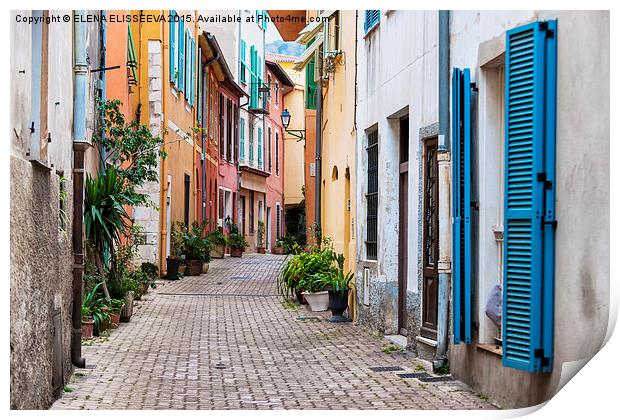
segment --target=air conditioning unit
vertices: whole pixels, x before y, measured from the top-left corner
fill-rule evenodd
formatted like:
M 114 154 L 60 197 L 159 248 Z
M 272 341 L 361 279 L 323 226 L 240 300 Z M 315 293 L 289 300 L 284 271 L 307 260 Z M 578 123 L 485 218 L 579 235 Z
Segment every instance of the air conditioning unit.
M 367 306 L 369 305 L 370 279 L 370 269 L 366 268 L 365 267 L 363 274 L 363 304 Z

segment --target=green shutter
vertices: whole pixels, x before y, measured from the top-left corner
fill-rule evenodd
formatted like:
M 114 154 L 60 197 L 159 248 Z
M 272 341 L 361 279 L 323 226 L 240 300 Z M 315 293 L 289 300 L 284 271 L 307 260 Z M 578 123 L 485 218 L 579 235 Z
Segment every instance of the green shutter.
M 245 140 L 244 136 L 245 124 L 245 120 L 241 117 L 239 124 L 239 137 L 240 135 L 239 144 L 239 148 L 240 160 L 244 160 L 245 158 Z
M 240 40 L 240 79 L 241 83 L 246 84 L 246 44 L 244 40 Z
M 506 33 L 505 168 L 504 227 L 504 277 L 502 331 L 503 345 L 503 365 L 531 372 L 548 372 L 552 370 L 553 342 L 554 248 L 555 212 L 555 141 L 556 53 L 557 33 L 555 21 L 533 23 L 510 30 Z
M 180 91 L 184 91 L 185 79 L 185 37 L 186 39 L 184 22 L 179 20 L 178 33 L 178 43 L 179 41 L 178 50 L 178 58 L 179 60 L 177 68 L 178 74 L 178 88 Z
M 315 62 L 314 58 L 310 60 L 306 66 L 306 109 L 316 109 L 316 82 L 314 78 L 315 74 Z
M 176 71 L 177 61 L 177 25 L 175 21 L 174 16 L 176 16 L 176 12 L 172 9 L 171 14 L 172 19 L 169 24 L 169 63 L 170 81 L 175 84 L 177 84 L 177 75 Z

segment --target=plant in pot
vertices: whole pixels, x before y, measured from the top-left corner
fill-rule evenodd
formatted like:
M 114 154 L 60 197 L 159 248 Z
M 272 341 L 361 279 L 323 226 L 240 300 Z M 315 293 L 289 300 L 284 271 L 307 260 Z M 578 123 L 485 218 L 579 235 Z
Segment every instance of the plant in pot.
M 81 322 L 82 339 L 93 339 L 93 334 L 94 322 L 93 320 L 91 308 L 83 304 L 81 314 L 82 315 Z
M 278 255 L 283 255 L 284 253 L 284 243 L 282 239 L 281 238 L 276 241 L 275 245 L 272 250 L 272 253 Z
M 278 290 L 281 296 L 286 299 L 294 295 L 297 299 L 299 303 L 305 303 L 301 292 L 303 291 L 299 286 L 299 282 L 306 274 L 305 268 L 308 256 L 299 245 L 295 244 L 293 251 L 293 256 L 282 263 L 277 279 L 277 284 Z
M 307 275 L 300 280 L 297 287 L 303 290 L 302 294 L 310 306 L 310 310 L 314 312 L 325 311 L 328 309 L 329 301 L 329 297 L 327 289 L 327 282 L 318 274 L 314 274 L 310 275 Z
M 264 239 L 265 241 L 264 235 L 265 237 L 265 223 L 262 221 L 258 221 L 257 228 L 257 252 L 261 254 L 265 254 Z
M 109 304 L 109 311 L 111 320 L 111 328 L 116 329 L 120 323 L 120 320 L 122 308 L 124 304 L 124 299 L 110 299 Z
M 343 254 L 339 254 L 337 258 L 338 268 L 325 273 L 317 274 L 328 287 L 329 303 L 329 308 L 331 309 L 332 315 L 327 321 L 336 323 L 347 322 L 351 320 L 343 316 L 344 311 L 348 308 L 348 294 L 350 286 L 354 278 L 354 273 L 350 272 L 345 273 L 343 268 L 344 258 Z
M 208 241 L 201 237 L 202 232 L 206 223 L 194 223 L 190 229 L 184 222 L 177 221 L 174 227 L 172 237 L 173 246 L 176 251 L 184 255 L 185 259 L 185 275 L 193 276 L 201 274 L 203 262 L 209 258 L 210 249 Z
M 241 257 L 244 250 L 249 244 L 245 236 L 239 232 L 238 225 L 231 223 L 228 218 L 227 223 L 230 232 L 229 237 L 227 240 L 228 245 L 231 247 L 231 257 Z
M 214 230 L 209 234 L 207 238 L 211 246 L 211 255 L 212 257 L 221 259 L 224 258 L 225 252 L 225 248 L 227 244 L 227 239 L 224 235 L 221 227 Z

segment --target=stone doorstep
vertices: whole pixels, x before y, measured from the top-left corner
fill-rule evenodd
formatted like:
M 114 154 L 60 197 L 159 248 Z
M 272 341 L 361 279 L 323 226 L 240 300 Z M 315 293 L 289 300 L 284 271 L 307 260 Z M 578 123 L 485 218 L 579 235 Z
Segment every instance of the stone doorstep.
M 400 335 L 388 335 L 384 336 L 384 338 L 393 344 L 394 344 L 400 347 L 404 350 L 407 346 L 407 337 Z

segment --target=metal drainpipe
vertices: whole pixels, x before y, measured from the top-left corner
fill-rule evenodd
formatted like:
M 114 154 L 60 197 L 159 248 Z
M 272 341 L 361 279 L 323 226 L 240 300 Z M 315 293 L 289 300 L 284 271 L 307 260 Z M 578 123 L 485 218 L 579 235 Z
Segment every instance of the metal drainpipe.
M 206 173 L 207 157 L 206 142 L 205 140 L 206 136 L 203 130 L 201 138 L 202 138 L 203 165 L 202 163 L 202 201 L 203 205 L 202 208 L 202 212 L 203 220 L 206 220 Z M 207 85 L 209 84 L 208 70 L 212 63 L 213 63 L 220 59 L 220 55 L 219 51 L 216 51 L 216 54 L 210 59 L 206 62 L 204 66 L 205 70 L 204 74 L 206 75 Z M 205 108 L 200 105 L 202 108 L 202 114 L 201 116 L 204 121 L 205 113 Z M 213 37 L 211 34 L 206 35 L 208 39 L 212 39 Z M 205 87 L 203 83 L 203 91 Z
M 99 67 L 105 69 L 100 72 L 101 88 L 101 100 L 104 101 L 106 100 L 106 73 L 105 66 L 106 68 L 107 42 L 107 33 L 106 12 L 107 11 L 103 10 L 100 12 L 102 17 L 101 26 L 101 45 L 102 49 L 101 56 L 101 61 Z M 105 138 L 105 114 L 101 113 L 100 121 L 101 125 L 101 136 Z M 104 145 L 101 148 L 101 159 L 104 166 L 107 159 L 107 151 Z
M 81 326 L 82 286 L 84 265 L 83 242 L 83 211 L 84 189 L 84 153 L 89 144 L 86 139 L 86 94 L 88 65 L 86 58 L 86 30 L 85 19 L 74 20 L 74 81 L 73 104 L 73 155 L 74 159 L 73 176 L 73 225 L 72 232 L 73 254 L 73 290 L 72 331 L 71 353 L 72 363 L 77 367 L 81 368 L 85 367 L 85 360 L 81 355 Z M 76 13 L 84 18 L 84 10 Z
M 322 137 L 322 83 L 321 78 L 319 78 L 316 90 L 316 122 L 315 135 L 316 141 L 315 164 L 315 227 L 320 230 L 322 239 L 321 216 L 321 179 L 322 175 L 321 166 L 321 161 L 322 147 L 321 143 Z M 319 66 L 319 60 L 316 60 L 316 65 Z M 320 68 L 318 73 L 321 74 Z
M 447 357 L 449 321 L 449 315 L 451 263 L 451 255 L 450 230 L 451 224 L 450 201 L 450 191 L 449 116 L 450 93 L 449 76 L 450 72 L 449 65 L 449 28 L 450 12 L 446 10 L 439 10 L 439 36 L 438 40 L 439 70 L 439 105 L 439 122 L 438 161 L 440 186 L 439 187 L 439 252 L 438 271 L 439 275 L 438 300 L 438 324 L 436 353 L 432 368 L 436 369 L 447 364 Z

